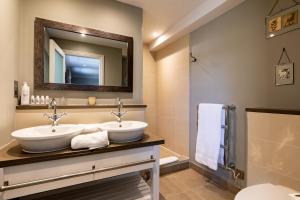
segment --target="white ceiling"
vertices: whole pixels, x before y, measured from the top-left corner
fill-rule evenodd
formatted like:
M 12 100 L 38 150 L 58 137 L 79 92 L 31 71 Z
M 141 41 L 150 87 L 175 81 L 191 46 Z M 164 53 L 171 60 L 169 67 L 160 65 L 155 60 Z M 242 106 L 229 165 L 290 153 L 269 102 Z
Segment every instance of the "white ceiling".
M 183 17 L 189 13 L 192 9 L 200 4 L 203 0 L 118 0 L 121 2 L 136 6 L 137 7 L 143 8 L 143 37 L 145 43 L 149 43 L 155 39 L 153 35 L 154 32 L 158 33 L 159 35 L 163 33 L 170 27 L 175 24 Z
M 245 0 L 118 0 L 118 1 L 138 7 L 143 8 L 143 37 L 144 43 L 149 44 L 151 50 L 156 51 L 179 37 L 192 31 L 219 16 L 244 1 Z

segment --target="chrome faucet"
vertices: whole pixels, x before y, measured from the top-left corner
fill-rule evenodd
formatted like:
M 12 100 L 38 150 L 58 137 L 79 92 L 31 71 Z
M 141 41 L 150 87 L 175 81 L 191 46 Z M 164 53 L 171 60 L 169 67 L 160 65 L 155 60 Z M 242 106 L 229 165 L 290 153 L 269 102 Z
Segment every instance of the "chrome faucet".
M 44 117 L 47 117 L 51 122 L 52 133 L 53 132 L 55 132 L 55 127 L 58 126 L 58 123 L 60 119 L 66 115 L 68 114 L 66 113 L 62 113 L 58 114 L 57 111 L 57 104 L 55 98 L 52 98 L 50 102 L 49 103 L 48 107 L 49 109 L 53 109 L 53 114 L 44 113 Z
M 112 111 L 111 114 L 115 117 L 116 117 L 119 124 L 119 127 L 122 127 L 122 124 L 121 124 L 123 116 L 127 113 L 127 111 L 123 111 L 122 113 L 121 109 L 123 108 L 123 103 L 119 97 L 116 99 L 116 103 L 118 110 L 117 112 Z

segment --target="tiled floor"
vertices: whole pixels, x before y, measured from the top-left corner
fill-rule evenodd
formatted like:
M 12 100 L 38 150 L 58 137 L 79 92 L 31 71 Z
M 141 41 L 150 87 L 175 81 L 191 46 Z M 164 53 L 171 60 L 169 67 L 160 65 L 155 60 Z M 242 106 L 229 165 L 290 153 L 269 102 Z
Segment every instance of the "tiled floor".
M 161 196 L 160 200 L 234 200 L 234 195 L 228 191 L 222 189 L 216 185 L 210 182 L 204 177 L 200 174 L 192 169 L 188 169 L 166 175 L 160 177 L 160 192 Z

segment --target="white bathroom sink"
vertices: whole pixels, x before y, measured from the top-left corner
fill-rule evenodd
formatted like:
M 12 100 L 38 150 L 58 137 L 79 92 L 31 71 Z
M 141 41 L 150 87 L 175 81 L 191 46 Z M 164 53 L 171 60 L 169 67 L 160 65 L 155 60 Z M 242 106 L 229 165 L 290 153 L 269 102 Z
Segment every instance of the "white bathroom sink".
M 83 128 L 82 126 L 68 124 L 64 125 L 60 125 L 56 127 L 54 133 L 50 125 L 44 126 L 40 126 L 22 129 L 14 131 L 11 136 L 17 140 L 25 152 L 32 153 L 39 153 L 50 152 L 60 150 L 66 148 L 70 146 L 71 140 L 74 136 L 78 135 L 82 132 Z
M 103 123 L 99 125 L 100 129 L 109 131 L 108 132 L 108 136 L 110 141 L 116 143 L 125 143 L 137 141 L 142 139 L 144 134 L 144 130 L 148 125 L 147 123 L 138 121 L 122 121 L 120 127 L 120 123 L 115 121 L 111 121 L 113 122 L 109 122 Z

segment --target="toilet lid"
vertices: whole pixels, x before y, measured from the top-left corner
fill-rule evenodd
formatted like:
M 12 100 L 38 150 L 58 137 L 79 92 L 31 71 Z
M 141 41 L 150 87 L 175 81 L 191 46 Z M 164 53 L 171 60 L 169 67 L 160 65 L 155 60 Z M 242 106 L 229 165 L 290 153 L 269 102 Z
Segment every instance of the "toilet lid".
M 295 191 L 291 189 L 287 188 L 283 186 L 270 184 L 261 184 L 257 185 L 251 186 L 241 190 L 237 195 L 236 194 L 235 200 L 291 200 L 290 194 L 295 193 Z

